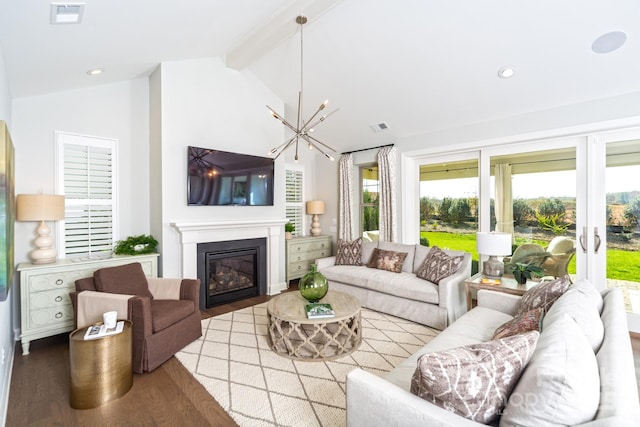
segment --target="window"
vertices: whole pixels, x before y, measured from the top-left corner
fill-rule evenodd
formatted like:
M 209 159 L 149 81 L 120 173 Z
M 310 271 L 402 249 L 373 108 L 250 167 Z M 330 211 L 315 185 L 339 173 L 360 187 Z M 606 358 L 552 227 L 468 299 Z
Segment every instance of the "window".
M 361 186 L 360 209 L 360 226 L 363 238 L 366 240 L 377 240 L 377 232 L 379 228 L 379 183 L 378 168 L 377 164 L 360 167 Z
M 285 200 L 286 210 L 286 219 L 295 226 L 295 230 L 292 234 L 296 236 L 300 236 L 303 234 L 304 226 L 303 221 L 304 215 L 303 192 L 303 171 L 300 169 L 296 169 L 293 167 L 287 167 L 285 174 L 286 196 Z
M 110 254 L 113 248 L 116 215 L 115 203 L 116 176 L 115 169 L 116 140 L 92 137 L 56 132 L 56 142 L 57 192 L 65 195 L 65 219 L 58 233 L 60 252 L 66 257 L 93 257 Z

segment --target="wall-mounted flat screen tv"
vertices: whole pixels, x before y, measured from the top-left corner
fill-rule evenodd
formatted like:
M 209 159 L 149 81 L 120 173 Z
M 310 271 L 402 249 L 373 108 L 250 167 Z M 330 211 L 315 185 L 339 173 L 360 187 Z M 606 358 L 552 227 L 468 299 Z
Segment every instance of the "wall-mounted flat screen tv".
M 218 150 L 188 146 L 188 172 L 187 191 L 188 205 L 205 205 L 226 206 L 230 205 L 269 206 L 273 205 L 274 169 L 274 160 L 269 158 L 229 152 Z

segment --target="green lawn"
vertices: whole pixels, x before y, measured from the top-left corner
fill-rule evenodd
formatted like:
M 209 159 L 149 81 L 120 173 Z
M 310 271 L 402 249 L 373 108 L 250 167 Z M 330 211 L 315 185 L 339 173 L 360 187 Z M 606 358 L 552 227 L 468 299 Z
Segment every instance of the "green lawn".
M 616 249 L 607 249 L 607 278 L 637 282 L 640 281 L 640 252 L 634 251 L 627 251 Z M 429 246 L 437 246 L 441 248 L 453 249 L 468 252 L 472 255 L 473 260 L 478 261 L 478 254 L 476 250 L 476 238 L 475 233 L 455 234 L 453 233 L 422 231 L 419 236 L 428 238 Z M 576 258 L 574 257 L 571 261 L 568 268 L 569 273 L 575 274 L 576 270 Z M 533 239 L 532 243 L 537 243 L 545 247 L 547 242 Z M 517 237 L 515 242 L 519 245 L 526 241 Z

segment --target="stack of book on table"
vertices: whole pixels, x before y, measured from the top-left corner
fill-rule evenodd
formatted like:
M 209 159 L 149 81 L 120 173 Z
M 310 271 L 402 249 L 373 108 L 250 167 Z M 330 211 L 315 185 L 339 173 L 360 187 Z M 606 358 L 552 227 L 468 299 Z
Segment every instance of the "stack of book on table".
M 331 318 L 335 316 L 335 314 L 330 304 L 324 303 L 312 303 L 305 306 L 308 319 L 314 319 Z

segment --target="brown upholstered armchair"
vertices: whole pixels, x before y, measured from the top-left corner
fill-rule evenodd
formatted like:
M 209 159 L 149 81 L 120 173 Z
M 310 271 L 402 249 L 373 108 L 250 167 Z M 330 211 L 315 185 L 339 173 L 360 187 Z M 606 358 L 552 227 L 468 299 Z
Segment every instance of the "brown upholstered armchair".
M 74 309 L 74 318 L 77 328 L 102 321 L 102 313 L 113 310 L 118 311 L 118 318 L 131 320 L 133 324 L 133 371 L 139 373 L 152 371 L 174 355 L 178 351 L 201 336 L 201 317 L 199 309 L 200 280 L 195 279 L 146 278 L 140 262 L 126 265 L 95 270 L 93 277 L 76 280 L 76 291 L 70 295 Z

